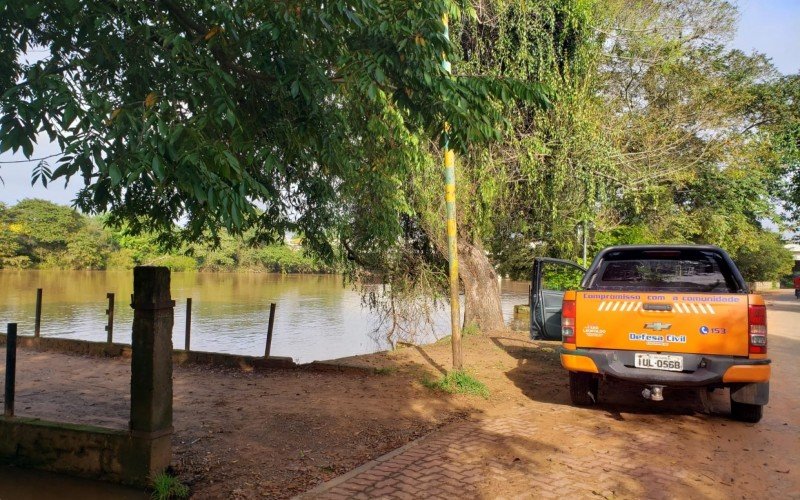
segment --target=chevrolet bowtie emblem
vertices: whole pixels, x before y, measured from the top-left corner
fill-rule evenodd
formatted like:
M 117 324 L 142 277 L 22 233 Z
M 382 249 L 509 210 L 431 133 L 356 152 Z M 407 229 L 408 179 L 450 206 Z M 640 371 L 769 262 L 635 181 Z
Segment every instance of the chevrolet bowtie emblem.
M 671 324 L 667 323 L 655 322 L 653 323 L 646 323 L 644 326 L 645 329 L 648 329 L 658 331 L 666 330 L 670 329 L 671 325 Z

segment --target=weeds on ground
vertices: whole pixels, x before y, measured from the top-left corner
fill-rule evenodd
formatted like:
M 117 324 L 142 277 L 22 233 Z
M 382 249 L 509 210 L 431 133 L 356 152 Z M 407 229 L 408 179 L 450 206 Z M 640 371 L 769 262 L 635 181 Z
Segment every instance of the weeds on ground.
M 152 486 L 153 490 L 152 498 L 156 500 L 184 499 L 189 497 L 189 490 L 187 486 L 183 484 L 176 478 L 165 472 L 161 472 L 152 477 Z
M 480 328 L 477 323 L 472 322 L 462 328 L 462 336 L 467 337 L 478 334 L 481 332 Z
M 391 367 L 380 367 L 374 368 L 374 373 L 378 375 L 391 375 L 397 372 L 399 368 L 390 366 Z
M 429 389 L 452 393 L 468 394 L 482 397 L 487 400 L 489 396 L 489 391 L 485 384 L 481 382 L 468 373 L 463 371 L 452 371 L 438 379 L 431 379 L 426 376 L 422 379 L 422 384 Z
M 480 327 L 476 323 L 472 322 L 471 323 L 463 327 L 461 333 L 463 338 L 464 338 L 480 334 L 481 332 Z M 440 338 L 434 344 L 449 344 L 451 341 L 451 335 L 447 335 Z

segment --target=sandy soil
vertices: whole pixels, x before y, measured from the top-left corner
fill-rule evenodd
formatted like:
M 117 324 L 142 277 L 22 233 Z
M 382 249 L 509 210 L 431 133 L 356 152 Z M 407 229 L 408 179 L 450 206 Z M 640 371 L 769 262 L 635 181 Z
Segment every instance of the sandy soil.
M 316 372 L 300 370 L 259 373 L 177 366 L 174 373 L 174 470 L 192 489 L 195 498 L 283 498 L 298 494 L 451 422 L 505 414 L 512 410 L 572 412 L 565 375 L 559 365 L 555 342 L 530 342 L 522 332 L 469 336 L 465 340 L 466 367 L 488 386 L 492 395 L 486 400 L 479 397 L 441 394 L 422 386 L 422 378 L 439 376 L 450 363 L 450 346 L 446 343 L 342 360 L 344 364 L 368 367 L 372 372 Z M 770 329 L 784 336 L 771 341 L 774 363 L 773 396 L 764 421 L 756 426 L 730 425 L 726 416 L 706 415 L 694 392 L 670 394 L 669 403 L 657 407 L 641 399 L 636 388 L 605 386 L 601 394 L 605 401 L 595 417 L 629 422 L 630 431 L 675 423 L 681 431 L 715 436 L 723 451 L 714 456 L 733 465 L 752 460 L 770 462 L 769 472 L 776 480 L 800 485 L 800 465 L 795 453 L 800 443 L 800 399 L 792 389 L 800 368 L 800 342 L 793 327 L 800 318 L 800 304 L 777 295 L 770 310 Z M 128 419 L 129 360 L 89 358 L 21 350 L 18 361 L 17 411 L 19 415 L 124 428 Z M 495 484 L 494 494 L 512 493 L 513 485 Z M 743 435 L 747 440 L 745 453 L 740 449 Z
M 447 423 L 464 419 L 504 400 L 500 390 L 488 401 L 475 397 L 453 396 L 432 391 L 421 384 L 422 376 L 437 376 L 439 367 L 430 355 L 445 361 L 449 355 L 449 344 L 343 360 L 351 364 L 377 368 L 377 373 L 366 371 L 325 372 L 290 370 L 264 373 L 177 366 L 174 371 L 174 470 L 199 498 L 240 497 L 289 497 L 392 450 Z M 125 429 L 129 410 L 129 360 L 93 358 L 20 350 L 18 356 L 16 411 L 18 415 Z M 466 347 L 471 351 L 468 360 L 483 351 L 494 353 L 498 367 L 504 352 L 485 338 L 467 339 Z M 525 343 L 523 334 L 512 334 L 518 343 Z M 6 354 L 0 349 L 0 360 Z

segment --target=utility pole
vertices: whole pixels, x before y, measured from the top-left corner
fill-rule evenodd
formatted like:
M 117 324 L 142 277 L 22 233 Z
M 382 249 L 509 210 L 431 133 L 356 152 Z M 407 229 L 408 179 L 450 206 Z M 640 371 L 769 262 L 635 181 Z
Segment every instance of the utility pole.
M 444 123 L 444 153 L 445 187 L 449 270 L 450 290 L 451 324 L 451 339 L 453 359 L 453 370 L 459 370 L 463 369 L 463 358 L 461 338 L 460 319 L 457 233 L 455 195 L 455 152 L 449 148 L 449 123 Z M 449 39 L 449 21 L 448 14 L 444 13 L 442 17 L 445 38 Z M 451 74 L 451 63 L 443 58 L 442 67 L 446 73 Z

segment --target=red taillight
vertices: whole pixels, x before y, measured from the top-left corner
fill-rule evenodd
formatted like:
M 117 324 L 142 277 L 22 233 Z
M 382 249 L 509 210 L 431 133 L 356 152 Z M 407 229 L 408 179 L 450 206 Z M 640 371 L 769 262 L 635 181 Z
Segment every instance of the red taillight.
M 749 353 L 754 354 L 766 354 L 767 350 L 767 336 L 766 307 L 763 305 L 749 305 L 748 311 L 749 325 Z
M 573 344 L 576 342 L 575 335 L 576 302 L 573 300 L 564 300 L 562 304 L 562 315 L 561 319 L 562 333 L 562 341 L 565 343 L 569 343 Z

